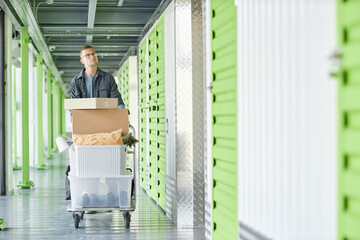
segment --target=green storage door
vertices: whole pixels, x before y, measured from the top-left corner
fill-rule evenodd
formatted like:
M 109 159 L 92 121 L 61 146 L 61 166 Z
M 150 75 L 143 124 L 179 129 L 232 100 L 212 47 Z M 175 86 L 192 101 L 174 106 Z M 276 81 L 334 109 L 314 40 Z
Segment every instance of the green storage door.
M 236 8 L 233 0 L 227 0 L 221 1 L 215 0 L 211 0 L 211 5 L 212 15 L 211 19 L 212 39 L 211 43 L 212 53 L 212 86 L 213 101 L 212 105 L 213 125 L 212 130 L 213 140 L 212 153 L 213 169 L 212 173 L 213 183 L 213 190 L 212 194 L 213 198 L 212 215 L 213 239 L 237 239 L 238 233 L 237 200 L 237 65 L 237 57 L 236 18 Z
M 119 70 L 118 77 L 118 89 L 121 95 L 122 95 L 122 85 L 123 73 L 123 69 L 122 66 Z
M 155 30 L 156 32 L 156 76 L 157 94 L 156 93 L 157 108 L 157 148 L 157 201 L 161 208 L 166 211 L 166 195 L 165 191 L 166 175 L 166 162 L 165 139 L 165 79 L 165 75 L 164 34 L 164 19 L 162 18 L 157 25 Z
M 141 156 L 140 183 L 143 188 L 147 190 L 147 178 L 146 174 L 147 170 L 147 139 L 146 132 L 147 134 L 146 119 L 146 109 L 147 111 L 146 102 L 147 102 L 146 95 L 147 84 L 146 83 L 146 52 L 147 42 L 146 40 L 141 44 L 140 49 L 140 109 L 141 113 L 140 114 L 141 128 L 140 132 L 141 138 L 140 136 L 141 146 Z
M 127 60 L 123 67 L 123 96 L 122 96 L 125 107 L 125 108 L 129 109 L 130 107 L 130 99 L 129 80 L 129 60 Z M 132 157 L 133 156 L 127 155 L 127 162 L 126 167 L 130 169 L 130 165 Z M 130 150 L 128 147 L 128 151 Z
M 130 100 L 129 102 L 130 97 L 129 84 L 129 61 L 127 61 L 123 68 L 123 90 L 124 94 L 123 99 L 126 108 L 129 108 Z
M 157 124 L 156 117 L 157 119 L 156 102 L 157 87 L 156 82 L 156 67 L 155 63 L 156 59 L 155 51 L 156 41 L 156 33 L 154 29 L 148 36 L 148 68 L 149 72 L 148 76 L 149 80 L 149 137 L 149 192 L 151 197 L 157 202 L 157 183 L 156 179 L 157 171 L 157 149 L 156 145 L 157 137 Z
M 360 163 L 360 80 L 360 1 L 350 0 L 338 0 L 338 43 L 342 50 L 341 68 L 339 73 L 338 96 L 339 116 L 338 114 L 339 132 L 339 137 L 338 141 L 339 147 L 338 174 L 339 178 L 338 201 L 338 240 L 349 240 L 360 239 Z

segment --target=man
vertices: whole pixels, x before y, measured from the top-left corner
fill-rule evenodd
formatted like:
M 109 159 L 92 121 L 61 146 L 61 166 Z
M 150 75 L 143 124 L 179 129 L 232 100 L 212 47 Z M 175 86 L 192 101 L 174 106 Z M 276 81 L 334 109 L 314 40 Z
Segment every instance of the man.
M 118 90 L 118 87 L 113 76 L 110 74 L 103 71 L 97 67 L 98 61 L 97 54 L 93 47 L 88 45 L 84 45 L 80 51 L 80 62 L 84 65 L 84 69 L 77 75 L 71 80 L 70 86 L 71 98 L 91 98 L 95 97 L 110 98 L 118 98 L 118 108 L 125 108 L 124 103 Z M 70 171 L 70 167 L 68 164 L 66 171 L 66 181 L 65 185 L 66 189 L 66 200 L 71 200 L 70 185 L 69 181 L 67 177 Z
M 70 84 L 71 98 L 90 98 L 94 97 L 111 98 L 118 98 L 118 108 L 125 108 L 124 103 L 118 90 L 118 88 L 114 78 L 112 75 L 103 71 L 97 67 L 98 61 L 97 54 L 92 46 L 84 45 L 80 51 L 80 62 L 84 65 L 84 69 L 77 75 L 73 78 Z

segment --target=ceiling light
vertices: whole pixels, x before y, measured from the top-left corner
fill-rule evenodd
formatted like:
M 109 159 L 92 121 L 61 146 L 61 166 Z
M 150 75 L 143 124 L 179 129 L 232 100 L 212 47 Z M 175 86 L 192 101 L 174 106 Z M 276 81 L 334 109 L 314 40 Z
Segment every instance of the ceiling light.
M 118 0 L 117 6 L 119 7 L 123 6 L 123 4 L 124 0 Z

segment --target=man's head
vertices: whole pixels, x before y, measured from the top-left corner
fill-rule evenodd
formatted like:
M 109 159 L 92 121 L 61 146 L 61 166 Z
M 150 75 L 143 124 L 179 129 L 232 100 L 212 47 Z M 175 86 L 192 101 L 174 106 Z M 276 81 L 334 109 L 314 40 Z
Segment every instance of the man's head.
M 93 47 L 88 45 L 84 45 L 80 51 L 80 61 L 85 67 L 86 68 L 97 66 L 98 61 L 97 54 Z

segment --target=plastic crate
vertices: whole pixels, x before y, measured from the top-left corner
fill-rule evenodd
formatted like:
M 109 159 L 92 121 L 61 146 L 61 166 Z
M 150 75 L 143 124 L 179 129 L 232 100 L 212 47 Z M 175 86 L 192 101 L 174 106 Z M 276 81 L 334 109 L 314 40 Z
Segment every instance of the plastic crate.
M 73 172 L 71 173 L 76 173 L 76 163 L 75 152 L 74 145 L 72 145 L 69 149 L 68 153 L 69 155 L 69 160 L 70 170 Z
M 71 192 L 71 200 L 72 208 L 108 208 L 112 207 L 117 208 L 126 208 L 130 207 L 131 193 L 131 186 L 133 175 L 128 173 L 130 175 L 123 175 L 115 177 L 85 177 L 70 175 L 69 176 Z
M 126 174 L 126 145 L 102 145 L 80 146 L 75 145 L 75 170 L 76 176 L 92 176 L 96 177 L 101 176 L 113 176 L 122 175 Z

